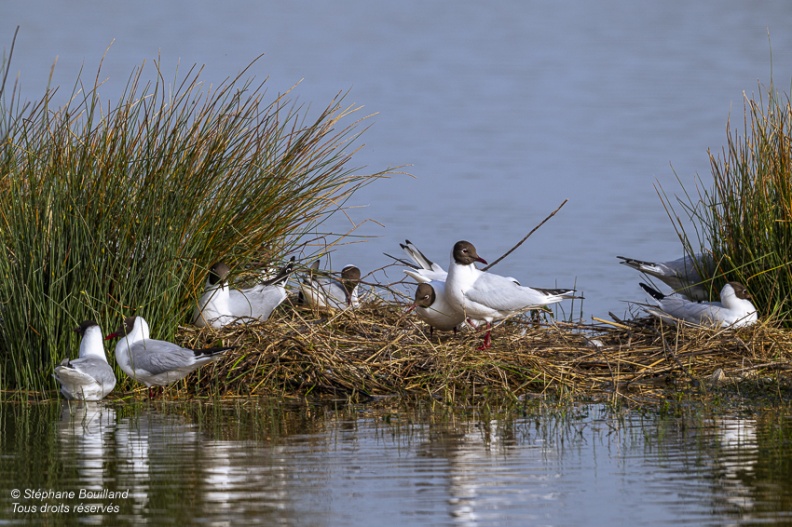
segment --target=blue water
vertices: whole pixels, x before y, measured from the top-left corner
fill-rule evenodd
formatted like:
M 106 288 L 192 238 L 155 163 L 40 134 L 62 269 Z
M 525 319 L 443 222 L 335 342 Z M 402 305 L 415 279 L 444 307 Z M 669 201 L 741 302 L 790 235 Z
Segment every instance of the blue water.
M 382 252 L 398 252 L 397 243 L 408 237 L 433 258 L 446 265 L 452 243 L 468 238 L 489 261 L 502 254 L 567 198 L 567 206 L 495 270 L 537 287 L 576 285 L 585 296 L 584 317 L 626 313 L 626 300 L 644 300 L 637 274 L 617 264 L 616 255 L 665 260 L 681 256 L 680 242 L 655 190 L 657 184 L 672 196 L 680 191 L 675 174 L 694 194 L 696 173 L 707 183 L 709 174 L 708 148 L 717 154 L 726 142 L 726 123 L 741 127 L 743 94 L 759 94 L 757 86 L 773 79 L 786 92 L 792 78 L 792 6 L 784 2 L 700 1 L 637 2 L 480 2 L 430 3 L 411 1 L 381 4 L 362 1 L 324 3 L 239 1 L 221 4 L 187 1 L 77 4 L 53 1 L 3 2 L 0 6 L 0 45 L 7 55 L 15 27 L 21 27 L 11 67 L 28 99 L 41 96 L 55 61 L 53 80 L 68 95 L 81 68 L 91 85 L 102 56 L 103 96 L 111 100 L 122 91 L 133 68 L 146 61 L 146 72 L 154 75 L 153 60 L 159 60 L 167 80 L 199 63 L 207 86 L 236 75 L 257 56 L 264 55 L 249 71 L 258 79 L 269 78 L 270 94 L 286 91 L 299 82 L 291 96 L 319 111 L 339 92 L 349 91 L 346 102 L 364 106 L 359 115 L 373 115 L 353 164 L 368 173 L 402 165 L 413 176 L 398 175 L 365 188 L 351 202 L 355 233 L 370 238 L 364 243 L 340 247 L 333 255 L 334 268 L 353 261 L 368 272 L 389 262 Z M 354 226 L 340 215 L 331 228 L 344 233 Z M 401 276 L 398 269 L 369 278 L 386 282 Z
M 26 99 L 40 99 L 50 77 L 65 98 L 80 72 L 90 86 L 101 59 L 102 97 L 117 98 L 137 65 L 152 76 L 156 59 L 167 80 L 199 63 L 207 87 L 233 77 L 262 53 L 248 73 L 268 83 L 272 97 L 295 86 L 291 96 L 318 112 L 339 92 L 371 118 L 353 163 L 367 173 L 404 165 L 403 172 L 361 190 L 349 204 L 356 206 L 329 226 L 340 233 L 354 228 L 366 242 L 338 247 L 332 257 L 334 268 L 353 261 L 366 271 L 382 267 L 406 237 L 444 265 L 453 242 L 468 238 L 489 261 L 502 254 L 567 198 L 561 212 L 494 270 L 538 287 L 576 285 L 585 296 L 584 318 L 626 313 L 626 300 L 644 300 L 636 273 L 617 264 L 616 255 L 658 260 L 681 257 L 680 244 L 655 189 L 657 184 L 670 195 L 680 192 L 676 177 L 693 193 L 697 174 L 708 184 L 709 148 L 716 156 L 726 142 L 726 126 L 742 127 L 744 93 L 754 94 L 773 77 L 778 88 L 788 93 L 792 71 L 792 3 L 763 1 L 569 2 L 331 2 L 70 2 L 29 0 L 0 2 L 0 48 L 7 56 L 15 27 L 21 27 L 10 74 Z M 183 410 L 135 412 L 116 404 L 85 421 L 42 410 L 38 418 L 7 417 L 0 438 L 0 524 L 36 523 L 41 518 L 11 513 L 11 489 L 78 489 L 89 485 L 130 492 L 117 514 L 96 518 L 69 516 L 90 523 L 206 524 L 361 525 L 707 525 L 790 524 L 788 418 L 770 414 L 687 419 L 609 418 L 590 408 L 574 421 L 461 419 L 437 425 L 430 419 L 325 416 L 243 425 L 244 410 L 217 429 Z M 393 269 L 370 278 L 385 281 L 399 278 L 400 270 Z
M 192 402 L 128 407 L 116 405 L 62 406 L 58 403 L 28 407 L 0 405 L 4 430 L 0 460 L 0 523 L 12 525 L 50 523 L 120 524 L 353 526 L 380 525 L 439 526 L 541 526 L 787 525 L 792 522 L 788 414 L 761 411 L 750 415 L 713 416 L 701 411 L 678 417 L 631 412 L 614 414 L 596 405 L 519 416 L 508 412 L 498 416 L 470 411 L 455 414 L 440 406 L 430 413 L 362 406 L 333 409 L 307 405 L 293 407 L 239 401 L 222 404 Z M 57 512 L 41 511 L 44 506 L 57 508 Z

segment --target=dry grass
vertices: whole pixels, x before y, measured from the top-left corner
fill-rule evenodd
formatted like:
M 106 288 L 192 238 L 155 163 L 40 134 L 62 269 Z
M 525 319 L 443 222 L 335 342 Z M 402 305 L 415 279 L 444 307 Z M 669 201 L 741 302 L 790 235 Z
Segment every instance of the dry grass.
M 430 335 L 427 327 L 412 315 L 405 315 L 403 306 L 376 302 L 353 312 L 318 313 L 292 305 L 281 307 L 268 322 L 218 330 L 181 327 L 178 335 L 182 344 L 195 348 L 219 342 L 237 346 L 227 357 L 168 390 L 170 394 L 213 396 L 303 396 L 357 398 L 392 396 L 431 397 L 445 401 L 469 401 L 484 395 L 508 399 L 542 396 L 565 399 L 589 399 L 643 404 L 682 394 L 706 394 L 724 388 L 757 384 L 788 398 L 788 371 L 792 366 L 792 332 L 762 325 L 737 331 L 670 326 L 648 319 L 575 324 L 549 321 L 533 322 L 527 317 L 506 322 L 493 331 L 493 348 L 482 351 L 477 349 L 482 336 L 473 331 Z

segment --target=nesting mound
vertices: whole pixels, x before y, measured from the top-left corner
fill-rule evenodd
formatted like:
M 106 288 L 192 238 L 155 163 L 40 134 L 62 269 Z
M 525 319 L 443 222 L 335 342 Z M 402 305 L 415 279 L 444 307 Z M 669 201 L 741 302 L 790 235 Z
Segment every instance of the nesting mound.
M 538 394 L 599 399 L 627 398 L 642 401 L 666 397 L 681 390 L 703 391 L 724 386 L 734 386 L 745 381 L 771 383 L 776 391 L 787 384 L 792 361 L 792 333 L 763 325 L 737 330 L 718 330 L 666 325 L 647 318 L 630 321 L 599 321 L 595 324 L 563 323 L 545 319 L 538 323 L 529 317 L 516 318 L 494 327 L 492 349 L 478 350 L 483 335 L 472 330 L 431 334 L 428 327 L 397 305 L 375 302 L 353 311 L 322 313 L 290 305 L 263 323 L 228 327 L 221 329 L 181 327 L 180 343 L 192 348 L 221 343 L 238 347 L 222 360 L 194 374 L 178 387 L 200 395 L 241 396 L 251 395 L 357 397 L 400 395 L 437 397 L 449 401 L 483 395 L 516 398 Z

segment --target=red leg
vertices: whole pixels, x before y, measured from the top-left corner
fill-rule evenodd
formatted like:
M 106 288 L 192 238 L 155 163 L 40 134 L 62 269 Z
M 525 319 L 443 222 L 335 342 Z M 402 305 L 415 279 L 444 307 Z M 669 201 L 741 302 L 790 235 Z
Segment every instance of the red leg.
M 491 323 L 488 322 L 486 328 L 487 326 L 487 331 L 484 340 L 483 344 L 476 349 L 481 350 L 489 349 L 491 346 Z

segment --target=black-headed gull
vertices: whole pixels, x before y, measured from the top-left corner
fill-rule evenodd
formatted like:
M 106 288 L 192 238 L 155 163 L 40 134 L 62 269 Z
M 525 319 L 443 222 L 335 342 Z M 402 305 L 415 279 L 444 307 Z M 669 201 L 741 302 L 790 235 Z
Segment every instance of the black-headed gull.
M 75 330 L 82 336 L 79 351 L 79 358 L 73 360 L 65 359 L 55 368 L 53 376 L 59 383 L 61 387 L 60 391 L 67 399 L 74 400 L 97 401 L 102 399 L 112 391 L 116 383 L 116 378 L 112 368 L 107 361 L 101 329 L 95 321 L 84 321 Z
M 199 300 L 193 320 L 194 324 L 199 327 L 209 326 L 219 328 L 232 323 L 241 323 L 253 321 L 263 321 L 269 318 L 273 310 L 283 302 L 287 297 L 285 285 L 293 270 L 294 256 L 290 261 L 275 277 L 249 288 L 241 289 L 231 289 L 228 283 L 230 269 L 224 262 L 215 263 L 210 270 L 207 280 L 204 293 Z
M 395 258 L 399 262 L 406 264 L 411 267 L 403 272 L 415 280 L 419 283 L 428 283 L 433 281 L 442 282 L 446 281 L 448 273 L 438 264 L 430 260 L 413 244 L 409 240 L 405 240 L 406 244 L 400 244 L 401 247 L 414 263 L 414 264 Z M 521 285 L 516 278 L 507 277 L 518 285 Z
M 311 266 L 309 275 L 300 283 L 301 293 L 300 298 L 314 309 L 334 309 L 341 310 L 359 307 L 358 288 L 361 278 L 361 272 L 359 268 L 353 265 L 346 265 L 342 270 L 338 279 L 331 276 L 316 276 L 319 264 L 318 260 Z
M 149 395 L 152 396 L 152 386 L 165 386 L 181 379 L 200 367 L 221 357 L 223 353 L 234 347 L 218 347 L 196 350 L 185 348 L 170 342 L 150 338 L 150 331 L 147 322 L 140 316 L 126 318 L 117 330 L 105 339 L 119 338 L 115 351 L 116 362 L 127 375 L 149 387 Z
M 465 311 L 454 309 L 445 299 L 445 281 L 432 281 L 419 283 L 415 293 L 414 303 L 410 306 L 409 311 L 415 310 L 419 318 L 428 324 L 431 328 L 446 331 L 452 330 L 456 332 L 458 327 L 465 322 Z
M 434 281 L 445 282 L 448 273 L 438 264 L 430 260 L 413 244 L 409 240 L 405 240 L 405 244 L 399 244 L 403 250 L 414 263 L 414 265 L 408 264 L 411 268 L 403 272 L 415 279 L 419 283 L 427 283 Z
M 648 275 L 657 278 L 679 293 L 695 301 L 708 301 L 710 297 L 709 282 L 715 271 L 714 261 L 710 255 L 702 254 L 694 257 L 686 256 L 672 261 L 656 263 L 638 260 L 621 256 L 617 256 L 621 263 Z M 706 274 L 706 278 L 702 277 L 700 270 Z
M 758 319 L 757 310 L 750 300 L 751 296 L 745 286 L 737 282 L 729 282 L 722 289 L 720 294 L 721 302 L 694 302 L 678 294 L 666 295 L 643 283 L 639 284 L 655 301 L 658 307 L 650 306 L 644 306 L 647 312 L 661 318 L 672 321 L 683 320 L 697 325 L 720 327 L 745 327 L 756 323 Z
M 445 290 L 446 300 L 450 306 L 465 313 L 466 318 L 486 321 L 487 331 L 482 348 L 485 349 L 491 346 L 491 325 L 493 321 L 501 320 L 526 311 L 559 302 L 565 299 L 580 298 L 574 296 L 575 289 L 542 289 L 520 286 L 511 278 L 481 271 L 475 267 L 475 262 L 487 263 L 477 253 L 472 243 L 465 241 L 459 241 L 453 246 Z

